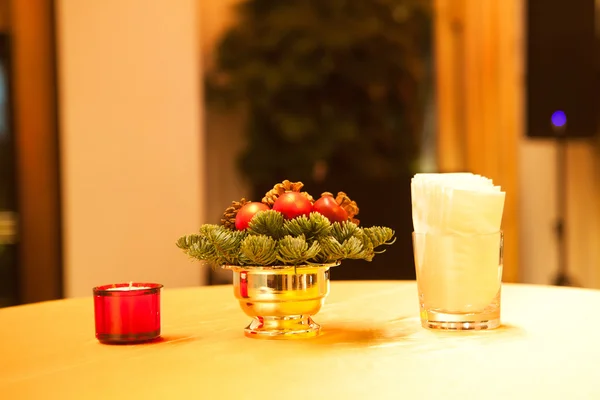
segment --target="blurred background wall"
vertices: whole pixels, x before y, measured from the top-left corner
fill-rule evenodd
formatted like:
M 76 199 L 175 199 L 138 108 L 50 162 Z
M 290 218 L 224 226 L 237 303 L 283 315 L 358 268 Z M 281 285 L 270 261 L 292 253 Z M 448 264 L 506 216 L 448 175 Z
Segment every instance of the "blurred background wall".
M 238 169 L 236 157 L 246 144 L 243 113 L 218 113 L 206 105 L 203 87 L 205 73 L 215 67 L 217 46 L 224 33 L 237 22 L 232 6 L 238 1 L 159 0 L 150 2 L 139 0 L 31 0 L 27 2 L 0 1 L 0 27 L 9 44 L 7 52 L 9 131 L 0 137 L 4 175 L 8 180 L 1 185 L 4 202 L 0 204 L 0 236 L 5 241 L 0 256 L 0 305 L 90 294 L 93 285 L 130 280 L 151 280 L 175 287 L 227 282 L 228 275 L 212 275 L 180 254 L 173 242 L 182 234 L 192 232 L 203 222 L 217 222 L 229 203 L 255 190 Z M 562 189 L 567 195 L 566 238 L 569 273 L 576 285 L 600 288 L 600 156 L 596 137 L 568 143 L 566 186 L 557 188 L 556 143 L 526 137 L 525 0 L 433 0 L 432 4 L 432 43 L 435 86 L 429 90 L 433 101 L 420 116 L 434 131 L 433 139 L 422 126 L 423 146 L 417 170 L 468 170 L 490 176 L 509 192 L 504 227 L 507 234 L 506 281 L 552 284 L 558 269 L 557 239 L 554 228 L 557 216 L 557 193 Z M 412 269 L 399 255 L 390 249 L 389 268 Z
M 181 233 L 194 231 L 204 218 L 205 190 L 201 87 L 201 69 L 198 44 L 199 24 L 196 0 L 161 1 L 127 0 L 94 1 L 61 0 L 56 2 L 57 47 L 61 169 L 64 244 L 63 248 L 65 295 L 70 296 L 88 295 L 91 287 L 101 282 L 140 280 L 160 282 L 169 287 L 201 284 L 200 271 L 177 251 L 174 242 Z

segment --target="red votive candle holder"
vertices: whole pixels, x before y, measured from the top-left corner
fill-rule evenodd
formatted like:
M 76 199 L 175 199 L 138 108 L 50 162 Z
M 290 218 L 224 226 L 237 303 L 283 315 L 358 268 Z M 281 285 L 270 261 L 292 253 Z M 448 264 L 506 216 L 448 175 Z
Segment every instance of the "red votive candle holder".
M 96 338 L 102 343 L 119 344 L 127 344 L 145 342 L 159 337 L 161 329 L 160 314 L 160 293 L 163 285 L 154 283 L 121 283 L 95 287 L 93 288 Z

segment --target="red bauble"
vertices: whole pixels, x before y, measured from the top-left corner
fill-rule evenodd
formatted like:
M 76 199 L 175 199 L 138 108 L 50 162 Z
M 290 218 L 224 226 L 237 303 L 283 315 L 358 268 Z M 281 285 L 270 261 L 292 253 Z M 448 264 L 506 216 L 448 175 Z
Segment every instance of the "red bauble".
M 313 204 L 313 211 L 317 212 L 328 218 L 330 222 L 342 222 L 348 220 L 348 215 L 347 211 L 338 204 L 331 194 L 325 194 Z
M 312 210 L 312 205 L 309 199 L 299 192 L 285 192 L 279 196 L 273 205 L 273 210 L 280 212 L 288 219 L 292 219 L 302 215 L 308 216 Z
M 250 202 L 241 207 L 236 215 L 235 226 L 237 230 L 244 230 L 247 228 L 250 221 L 254 216 L 257 213 L 261 211 L 270 210 L 269 206 L 263 203 L 259 202 Z

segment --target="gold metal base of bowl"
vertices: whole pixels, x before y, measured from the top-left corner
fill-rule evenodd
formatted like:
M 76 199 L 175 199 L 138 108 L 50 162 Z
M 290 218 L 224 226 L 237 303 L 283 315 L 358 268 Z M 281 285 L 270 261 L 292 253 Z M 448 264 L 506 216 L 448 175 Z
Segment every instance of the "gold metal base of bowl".
M 306 315 L 299 315 L 295 316 L 275 317 L 255 317 L 245 330 L 245 336 L 252 338 L 269 339 L 300 339 L 318 336 L 320 332 L 320 325 L 314 322 L 310 316 Z
M 254 318 L 245 331 L 245 336 L 252 338 L 277 339 L 291 339 L 316 337 L 320 332 L 320 326 L 313 321 L 311 317 L 318 313 L 324 303 L 330 287 L 329 268 L 338 264 L 328 264 L 324 265 L 255 267 L 224 266 L 223 268 L 233 270 L 233 288 L 234 294 L 245 314 Z

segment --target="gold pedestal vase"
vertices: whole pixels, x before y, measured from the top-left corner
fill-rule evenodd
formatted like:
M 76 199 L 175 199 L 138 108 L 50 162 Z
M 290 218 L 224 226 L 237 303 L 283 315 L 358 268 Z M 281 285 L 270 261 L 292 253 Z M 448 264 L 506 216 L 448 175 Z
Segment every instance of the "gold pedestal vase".
M 252 322 L 245 328 L 245 336 L 252 338 L 277 339 L 290 339 L 316 337 L 320 332 L 320 326 L 311 319 L 321 308 L 330 289 L 330 268 L 339 264 L 320 265 L 247 267 L 233 266 L 222 266 L 233 272 L 233 291 L 244 313 L 253 318 Z

